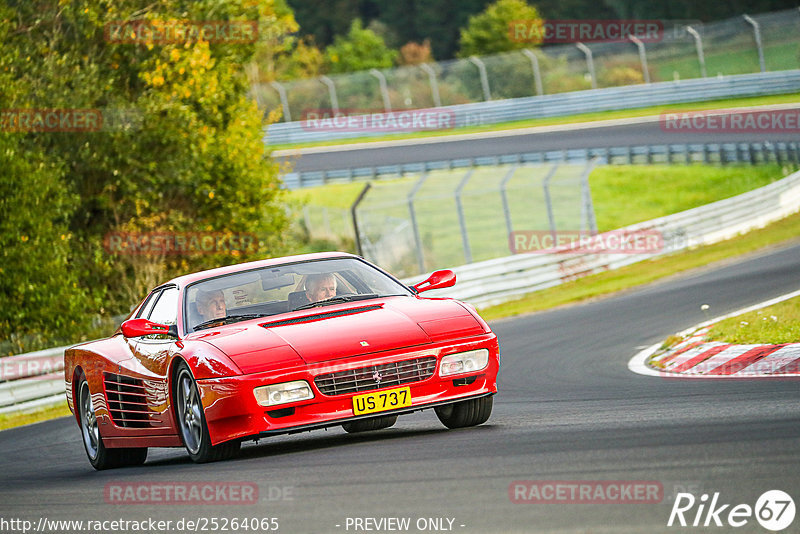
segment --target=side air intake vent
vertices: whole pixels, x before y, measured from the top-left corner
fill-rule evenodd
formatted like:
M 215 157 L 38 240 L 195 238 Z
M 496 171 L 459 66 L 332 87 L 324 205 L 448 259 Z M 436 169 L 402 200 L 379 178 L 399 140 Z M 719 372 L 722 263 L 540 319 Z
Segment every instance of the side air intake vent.
M 104 380 L 110 415 L 116 426 L 141 428 L 150 426 L 150 415 L 146 398 L 146 391 L 142 380 L 110 373 L 105 373 Z

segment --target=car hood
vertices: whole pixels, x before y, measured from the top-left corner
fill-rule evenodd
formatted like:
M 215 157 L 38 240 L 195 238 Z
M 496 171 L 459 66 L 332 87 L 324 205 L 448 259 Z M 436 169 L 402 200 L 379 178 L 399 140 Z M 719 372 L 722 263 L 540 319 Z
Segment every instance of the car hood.
M 219 328 L 216 335 L 211 332 L 203 336 L 204 341 L 215 345 L 238 363 L 244 359 L 251 360 L 256 353 L 262 354 L 261 358 L 279 359 L 284 365 L 299 357 L 306 363 L 314 363 L 400 348 L 411 347 L 438 341 L 485 333 L 486 329 L 463 305 L 450 299 L 430 299 L 410 297 L 388 297 L 309 309 Z

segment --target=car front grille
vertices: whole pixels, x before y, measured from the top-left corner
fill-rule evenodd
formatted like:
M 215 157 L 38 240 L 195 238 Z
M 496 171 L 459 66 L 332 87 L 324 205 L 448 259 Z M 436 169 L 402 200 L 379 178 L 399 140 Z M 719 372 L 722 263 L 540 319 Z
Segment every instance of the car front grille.
M 342 371 L 320 375 L 314 378 L 315 384 L 322 394 L 330 396 L 347 394 L 378 389 L 421 381 L 426 379 L 433 375 L 436 365 L 436 356 L 426 356 L 424 357 Z

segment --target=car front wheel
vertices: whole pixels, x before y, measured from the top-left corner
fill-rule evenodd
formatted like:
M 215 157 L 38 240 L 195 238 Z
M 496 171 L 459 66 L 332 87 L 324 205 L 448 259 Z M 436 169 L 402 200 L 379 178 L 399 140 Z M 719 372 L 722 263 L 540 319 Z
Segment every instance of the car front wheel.
M 227 459 L 235 455 L 239 451 L 241 443 L 236 440 L 223 443 L 216 445 L 212 445 L 199 392 L 194 377 L 186 364 L 182 361 L 177 369 L 174 385 L 175 408 L 180 436 L 191 459 L 197 463 L 204 463 Z
M 467 400 L 436 407 L 434 408 L 437 416 L 442 423 L 447 427 L 452 429 L 479 425 L 487 421 L 491 414 L 493 405 L 493 396 Z

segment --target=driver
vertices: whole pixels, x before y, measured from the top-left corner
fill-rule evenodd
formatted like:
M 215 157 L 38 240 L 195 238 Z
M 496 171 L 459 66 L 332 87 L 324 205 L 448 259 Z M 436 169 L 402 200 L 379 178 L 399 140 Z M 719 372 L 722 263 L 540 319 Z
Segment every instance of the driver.
M 225 299 L 222 290 L 204 291 L 200 290 L 196 298 L 196 306 L 199 313 L 202 317 L 202 322 L 211 320 L 224 318 L 227 312 Z
M 306 289 L 305 293 L 306 297 L 310 303 L 316 302 L 328 299 L 336 296 L 337 282 L 335 276 L 331 273 L 316 274 L 308 275 L 305 285 Z

